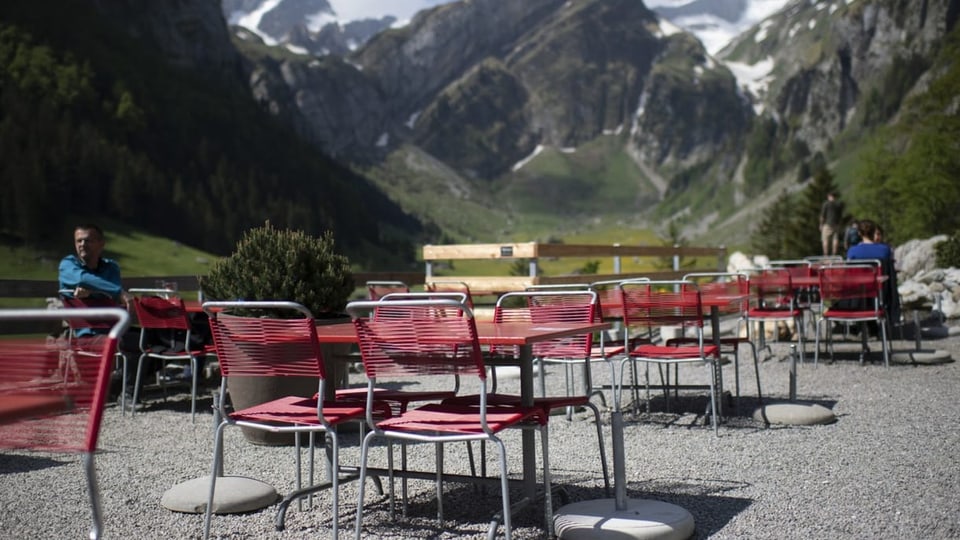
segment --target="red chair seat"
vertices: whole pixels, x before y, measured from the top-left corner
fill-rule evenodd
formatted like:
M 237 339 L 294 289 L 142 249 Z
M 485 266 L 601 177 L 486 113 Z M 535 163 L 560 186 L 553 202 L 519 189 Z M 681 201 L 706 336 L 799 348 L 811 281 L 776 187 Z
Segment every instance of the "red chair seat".
M 882 309 L 878 311 L 873 309 L 865 310 L 847 310 L 831 308 L 826 310 L 823 316 L 830 319 L 869 320 L 875 320 L 879 317 L 883 317 L 884 314 Z
M 774 309 L 752 308 L 748 310 L 748 318 L 770 318 L 774 317 L 781 318 L 793 318 L 800 317 L 803 312 L 799 309 Z
M 463 405 L 427 404 L 400 415 L 377 423 L 378 428 L 394 431 L 413 432 L 448 433 L 469 435 L 483 433 L 480 423 L 481 416 L 479 408 Z M 487 424 L 494 433 L 526 420 L 534 420 L 544 426 L 547 422 L 548 418 L 541 407 L 524 407 L 506 405 L 488 406 L 486 413 Z
M 714 345 L 704 345 L 702 350 L 697 346 L 678 346 L 678 347 L 663 345 L 644 344 L 637 347 L 631 352 L 631 356 L 637 356 L 647 358 L 682 359 L 698 359 L 704 357 L 718 354 L 719 348 Z
M 321 425 L 317 412 L 317 403 L 316 399 L 294 396 L 287 396 L 279 399 L 263 403 L 234 412 L 229 415 L 232 420 L 256 422 L 270 421 L 304 425 Z M 347 421 L 355 421 L 362 417 L 365 409 L 361 404 L 349 405 L 329 401 L 324 403 L 323 412 L 324 417 L 330 424 L 334 425 Z

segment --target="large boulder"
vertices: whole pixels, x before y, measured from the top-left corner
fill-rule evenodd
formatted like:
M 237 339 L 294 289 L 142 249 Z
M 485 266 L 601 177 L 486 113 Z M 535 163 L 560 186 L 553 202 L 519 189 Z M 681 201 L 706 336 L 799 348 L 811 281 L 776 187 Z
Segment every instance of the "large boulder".
M 947 235 L 939 235 L 923 240 L 917 239 L 911 240 L 895 248 L 894 252 L 901 281 L 913 278 L 922 272 L 929 271 L 936 268 L 936 257 L 935 246 L 947 239 Z

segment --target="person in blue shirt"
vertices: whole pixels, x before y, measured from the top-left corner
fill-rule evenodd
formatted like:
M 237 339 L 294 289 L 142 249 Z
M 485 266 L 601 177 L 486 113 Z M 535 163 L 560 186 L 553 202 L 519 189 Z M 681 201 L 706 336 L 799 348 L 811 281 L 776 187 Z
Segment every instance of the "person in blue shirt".
M 67 256 L 62 259 L 59 266 L 59 287 L 61 291 L 72 291 L 72 296 L 83 298 L 94 296 L 102 296 L 110 298 L 119 304 L 126 305 L 129 299 L 122 287 L 120 268 L 116 261 L 103 257 L 106 242 L 102 229 L 94 224 L 81 224 L 74 228 L 74 245 L 76 254 Z
M 881 261 L 881 272 L 888 278 L 882 288 L 883 300 L 883 307 L 886 313 L 889 328 L 895 328 L 894 324 L 900 320 L 900 309 L 894 253 L 890 246 L 882 241 L 882 230 L 874 221 L 864 219 L 859 221 L 858 228 L 862 242 L 851 247 L 847 253 L 847 260 L 856 260 L 873 259 Z
M 130 298 L 122 286 L 120 266 L 116 261 L 102 256 L 107 242 L 103 231 L 97 224 L 79 224 L 74 229 L 74 242 L 75 254 L 65 256 L 61 261 L 59 267 L 59 289 L 63 295 L 84 299 L 112 301 L 121 307 L 129 308 Z M 128 372 L 135 372 L 137 359 L 139 354 L 139 329 L 131 328 L 121 337 L 118 345 L 127 366 Z M 79 337 L 98 335 L 97 329 L 81 328 L 74 333 Z M 118 394 L 120 390 L 118 386 L 112 384 L 111 393 Z M 119 383 L 121 373 L 114 373 L 114 383 Z M 132 386 L 124 391 L 131 396 L 133 391 Z M 132 403 L 132 398 L 128 398 L 127 403 Z

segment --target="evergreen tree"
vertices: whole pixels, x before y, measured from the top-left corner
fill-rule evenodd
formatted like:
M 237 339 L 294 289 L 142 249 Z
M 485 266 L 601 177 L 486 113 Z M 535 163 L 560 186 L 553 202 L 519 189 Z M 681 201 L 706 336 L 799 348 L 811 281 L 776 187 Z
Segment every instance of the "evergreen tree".
M 758 224 L 751 234 L 751 246 L 756 253 L 768 256 L 771 259 L 782 259 L 789 258 L 787 243 L 788 235 L 791 228 L 790 216 L 793 205 L 792 197 L 785 189 L 775 201 L 764 210 Z

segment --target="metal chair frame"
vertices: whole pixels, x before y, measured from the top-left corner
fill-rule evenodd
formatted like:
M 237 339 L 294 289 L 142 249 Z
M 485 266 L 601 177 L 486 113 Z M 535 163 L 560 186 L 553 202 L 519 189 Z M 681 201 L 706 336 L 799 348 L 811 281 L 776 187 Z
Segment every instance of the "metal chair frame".
M 92 517 L 91 539 L 99 539 L 103 533 L 103 512 L 94 460 L 110 381 L 111 369 L 120 336 L 129 325 L 129 314 L 120 308 L 71 308 L 52 310 L 22 309 L 0 310 L 0 321 L 45 320 L 64 320 L 72 323 L 105 320 L 113 321 L 108 333 L 100 339 L 86 343 L 78 350 L 70 340 L 49 342 L 44 338 L 32 340 L 0 340 L 0 399 L 12 406 L 0 419 L 0 447 L 60 452 L 76 452 L 81 454 L 86 480 Z M 92 348 L 99 344 L 99 354 Z
M 827 339 L 831 360 L 834 356 L 833 343 L 830 322 L 839 322 L 845 325 L 861 323 L 861 344 L 860 363 L 864 363 L 865 355 L 869 352 L 866 323 L 875 320 L 880 327 L 882 350 L 885 366 L 889 368 L 889 348 L 886 313 L 883 307 L 882 288 L 879 281 L 881 266 L 880 261 L 872 260 L 856 260 L 840 265 L 823 268 L 820 273 L 820 286 L 823 306 L 816 329 L 814 364 L 818 365 L 821 323 L 827 327 Z M 860 304 L 855 307 L 847 307 L 827 304 L 841 301 L 854 302 Z
M 506 447 L 497 434 L 507 428 L 537 429 L 541 436 L 546 504 L 545 515 L 547 526 L 552 529 L 552 514 L 547 427 L 548 417 L 540 407 L 487 406 L 487 378 L 472 311 L 464 302 L 449 299 L 419 300 L 361 301 L 348 304 L 347 309 L 355 324 L 368 383 L 366 414 L 369 431 L 363 439 L 355 537 L 361 538 L 364 491 L 363 479 L 367 475 L 369 449 L 373 441 L 380 438 L 410 442 L 436 443 L 436 475 L 439 519 L 443 519 L 442 491 L 443 469 L 441 448 L 444 443 L 478 440 L 495 442 L 499 448 L 503 524 L 506 538 L 512 538 Z M 478 378 L 480 400 L 477 406 L 426 404 L 393 418 L 377 421 L 373 414 L 377 380 L 454 373 Z M 393 452 L 388 450 L 391 492 L 393 483 Z M 395 507 L 391 495 L 390 506 Z
M 634 347 L 621 362 L 621 379 L 623 374 L 623 364 L 627 362 L 642 362 L 646 363 L 645 382 L 648 411 L 650 404 L 650 386 L 649 365 L 667 366 L 669 375 L 669 367 L 681 364 L 702 364 L 710 369 L 710 395 L 709 412 L 714 432 L 718 434 L 718 414 L 716 381 L 719 359 L 719 347 L 705 343 L 703 335 L 704 315 L 700 292 L 696 283 L 690 280 L 672 280 L 652 281 L 620 283 L 623 298 L 624 323 L 627 328 L 636 325 L 647 329 L 650 336 L 650 343 L 642 343 Z M 693 346 L 654 344 L 652 329 L 660 326 L 680 327 L 681 331 L 692 330 L 697 341 Z M 660 373 L 665 393 L 669 386 L 669 378 L 664 379 L 662 369 Z
M 238 301 L 234 302 L 206 302 L 202 309 L 207 313 L 222 373 L 217 410 L 220 422 L 216 425 L 210 487 L 204 519 L 203 539 L 209 538 L 212 518 L 212 510 L 217 478 L 223 475 L 223 439 L 225 428 L 232 426 L 243 427 L 276 433 L 295 433 L 296 490 L 283 500 L 278 513 L 278 524 L 282 524 L 282 516 L 290 502 L 329 487 L 332 491 L 332 537 L 338 538 L 339 492 L 340 477 L 339 456 L 339 438 L 335 426 L 348 422 L 362 422 L 366 411 L 359 401 L 336 402 L 327 400 L 324 391 L 325 372 L 314 317 L 308 309 L 298 303 L 275 301 Z M 289 396 L 231 412 L 226 410 L 228 380 L 232 377 L 265 376 L 316 376 L 319 390 L 314 398 Z M 330 445 L 329 483 L 313 484 L 314 434 L 324 434 Z M 310 486 L 303 488 L 301 482 L 300 436 L 303 432 L 310 436 Z M 230 315 L 229 310 L 257 310 L 298 313 L 302 318 L 285 319 Z M 390 413 L 378 404 L 377 413 L 387 417 Z
M 166 289 L 130 289 L 131 294 L 135 294 L 134 299 L 134 307 L 141 330 L 139 344 L 141 353 L 139 357 L 135 377 L 131 408 L 131 415 L 135 415 L 141 387 L 144 361 L 153 359 L 163 362 L 163 368 L 170 362 L 189 362 L 191 370 L 191 421 L 195 422 L 199 366 L 199 357 L 212 355 L 212 347 L 202 346 L 198 349 L 191 349 L 191 323 L 182 299 L 173 291 Z M 162 350 L 148 339 L 149 330 L 170 332 L 171 342 L 177 343 L 173 336 L 176 331 L 185 332 L 183 350 L 174 352 Z M 121 407 L 124 414 L 126 410 L 126 392 L 128 376 L 125 362 L 123 373 L 123 391 L 121 395 Z M 165 377 L 160 377 L 161 388 L 166 386 Z

